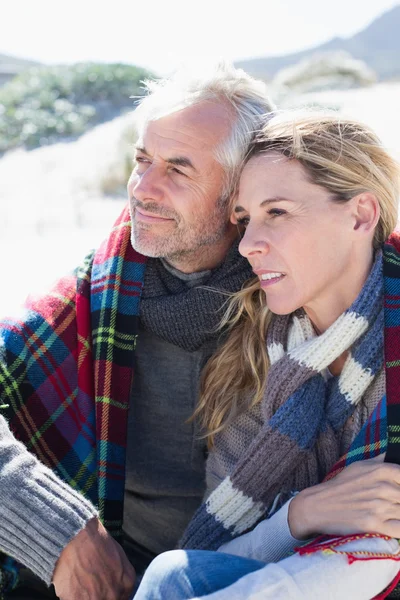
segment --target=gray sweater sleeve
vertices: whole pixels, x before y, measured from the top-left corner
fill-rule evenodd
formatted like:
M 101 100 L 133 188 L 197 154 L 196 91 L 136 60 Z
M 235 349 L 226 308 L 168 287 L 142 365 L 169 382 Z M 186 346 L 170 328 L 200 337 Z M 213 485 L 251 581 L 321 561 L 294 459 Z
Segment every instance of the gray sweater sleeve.
M 56 562 L 65 546 L 86 524 L 90 519 L 97 516 L 97 511 L 89 501 L 62 481 L 49 469 L 37 460 L 12 434 L 5 419 L 0 416 L 0 500 L 2 509 L 0 524 L 0 549 L 30 569 L 48 585 L 50 585 Z
M 293 498 L 291 498 L 271 517 L 263 520 L 251 531 L 236 538 L 221 546 L 218 550 L 225 553 L 241 556 L 261 561 L 266 563 L 277 562 L 284 558 L 297 546 L 303 545 L 306 541 L 301 541 L 294 538 L 291 534 L 288 522 L 288 511 L 290 503 Z

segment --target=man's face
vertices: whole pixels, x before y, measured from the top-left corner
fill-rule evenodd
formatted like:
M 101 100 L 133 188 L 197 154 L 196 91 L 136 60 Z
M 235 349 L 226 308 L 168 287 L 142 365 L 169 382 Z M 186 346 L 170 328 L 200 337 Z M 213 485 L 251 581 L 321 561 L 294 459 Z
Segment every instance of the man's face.
M 138 141 L 136 149 L 136 165 L 128 183 L 132 228 L 132 243 L 135 249 L 144 255 L 169 259 L 176 263 L 203 248 L 218 245 L 230 229 L 227 208 L 227 200 L 221 197 L 224 174 L 222 167 L 214 158 L 214 150 L 230 133 L 233 118 L 227 106 L 211 102 L 203 102 L 165 117 L 149 122 Z

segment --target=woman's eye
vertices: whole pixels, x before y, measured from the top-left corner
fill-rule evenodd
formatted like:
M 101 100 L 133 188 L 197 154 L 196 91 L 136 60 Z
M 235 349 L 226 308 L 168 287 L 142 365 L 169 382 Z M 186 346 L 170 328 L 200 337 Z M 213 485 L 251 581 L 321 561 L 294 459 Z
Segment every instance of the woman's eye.
M 244 217 L 236 218 L 236 222 L 237 224 L 245 227 L 249 224 L 250 220 L 248 216 Z
M 286 214 L 286 211 L 282 209 L 276 208 L 270 208 L 272 209 L 268 210 L 268 214 L 273 217 L 280 216 Z

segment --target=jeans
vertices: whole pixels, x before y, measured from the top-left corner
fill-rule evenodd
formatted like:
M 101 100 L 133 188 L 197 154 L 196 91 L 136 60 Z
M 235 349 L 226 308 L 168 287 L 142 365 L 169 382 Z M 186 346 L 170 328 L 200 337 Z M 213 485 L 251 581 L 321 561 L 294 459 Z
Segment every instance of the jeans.
M 135 600 L 164 600 L 168 599 L 183 600 L 199 597 L 218 591 L 232 584 L 242 577 L 259 569 L 265 567 L 265 563 L 227 554 L 205 551 L 193 551 L 174 550 L 160 555 L 153 561 L 145 573 L 139 588 L 135 596 Z

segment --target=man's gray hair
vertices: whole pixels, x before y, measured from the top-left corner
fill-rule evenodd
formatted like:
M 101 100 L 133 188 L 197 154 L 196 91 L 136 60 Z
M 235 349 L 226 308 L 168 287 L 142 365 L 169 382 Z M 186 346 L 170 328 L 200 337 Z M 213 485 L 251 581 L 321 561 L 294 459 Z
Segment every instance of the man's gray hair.
M 153 121 L 203 101 L 211 101 L 226 102 L 227 106 L 232 108 L 236 118 L 233 123 L 231 133 L 216 149 L 215 158 L 222 166 L 225 172 L 225 180 L 222 196 L 230 196 L 238 172 L 246 155 L 249 144 L 260 127 L 265 115 L 272 112 L 275 108 L 267 93 L 266 85 L 262 81 L 254 79 L 242 70 L 236 68 L 229 62 L 220 60 L 212 65 L 204 65 L 203 68 L 194 69 L 193 65 L 180 69 L 170 78 L 156 81 L 148 80 L 144 82 L 146 95 L 140 99 L 135 114 L 135 125 L 140 136 L 149 121 Z

